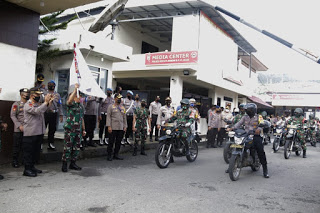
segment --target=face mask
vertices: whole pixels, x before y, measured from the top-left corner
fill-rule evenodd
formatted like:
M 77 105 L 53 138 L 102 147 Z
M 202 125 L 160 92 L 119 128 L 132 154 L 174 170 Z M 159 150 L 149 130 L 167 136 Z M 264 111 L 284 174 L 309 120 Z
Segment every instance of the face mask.
M 229 110 L 227 109 L 224 111 L 227 113 L 229 113 Z
M 159 102 L 159 99 L 154 100 L 157 102 Z
M 141 106 L 144 107 L 147 105 L 145 103 L 141 103 Z
M 193 107 L 194 107 L 194 103 L 191 103 L 190 106 Z
M 132 97 L 129 95 L 127 97 L 130 101 Z
M 48 86 L 49 91 L 50 90 L 54 90 L 55 88 L 55 86 Z
M 24 96 L 23 98 L 27 100 L 31 99 L 30 98 L 30 96 Z
M 166 105 L 169 106 L 170 106 L 171 102 L 166 102 Z
M 254 116 L 254 112 L 250 111 L 247 111 L 247 113 L 250 118 Z
M 138 98 L 134 99 L 138 101 L 140 99 Z
M 182 108 L 184 110 L 188 109 L 188 106 L 187 105 L 183 105 Z
M 111 93 L 107 93 L 107 96 L 110 97 L 111 95 Z
M 34 97 L 34 101 L 37 102 L 41 101 L 40 100 L 40 96 L 38 97 Z
M 118 103 L 120 104 L 121 103 L 121 99 L 118 99 L 117 102 Z

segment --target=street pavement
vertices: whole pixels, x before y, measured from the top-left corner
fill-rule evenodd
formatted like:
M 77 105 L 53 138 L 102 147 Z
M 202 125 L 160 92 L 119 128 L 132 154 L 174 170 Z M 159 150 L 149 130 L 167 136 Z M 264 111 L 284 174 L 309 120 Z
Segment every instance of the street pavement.
M 193 212 L 197 213 L 204 212 L 226 213 L 241 212 L 269 212 L 312 213 L 320 213 L 320 148 L 308 147 L 308 158 L 304 159 L 294 155 L 288 160 L 284 160 L 282 147 L 278 153 L 272 153 L 272 144 L 265 146 L 269 168 L 270 178 L 266 179 L 262 177 L 262 170 L 253 173 L 249 167 L 244 168 L 238 181 L 233 182 L 225 172 L 227 166 L 222 157 L 223 148 L 209 149 L 201 147 L 196 161 L 192 163 L 188 162 L 185 157 L 175 159 L 175 163 L 170 164 L 167 169 L 159 169 L 156 165 L 154 159 L 154 149 L 147 151 L 148 156 L 139 155 L 134 157 L 129 153 L 123 154 L 126 160 L 108 162 L 105 157 L 81 160 L 77 163 L 84 168 L 81 172 L 71 171 L 62 174 L 60 163 L 41 164 L 36 167 L 42 169 L 44 173 L 35 178 L 31 178 L 22 176 L 22 168 L 16 169 L 5 167 L 0 168 L 0 173 L 6 177 L 0 183 L 0 212 L 7 213 L 30 212 L 34 213 L 41 212 L 92 212 L 96 213 L 105 212 L 109 213 L 140 212 L 178 212 Z

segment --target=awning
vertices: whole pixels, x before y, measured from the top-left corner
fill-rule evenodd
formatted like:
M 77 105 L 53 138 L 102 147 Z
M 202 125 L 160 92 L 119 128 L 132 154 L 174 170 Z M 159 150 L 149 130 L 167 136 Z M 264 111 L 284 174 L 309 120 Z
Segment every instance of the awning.
M 259 98 L 255 96 L 250 96 L 252 97 L 247 97 L 248 99 L 257 104 L 258 108 L 272 108 L 274 107 L 269 104 L 265 102 Z

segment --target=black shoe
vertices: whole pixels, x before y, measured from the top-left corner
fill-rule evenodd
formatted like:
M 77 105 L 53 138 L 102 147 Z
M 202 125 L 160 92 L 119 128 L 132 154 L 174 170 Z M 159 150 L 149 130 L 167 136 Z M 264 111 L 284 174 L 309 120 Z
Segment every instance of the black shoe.
M 150 138 L 150 142 L 153 142 L 153 140 L 154 139 Z
M 77 165 L 76 165 L 75 161 L 71 161 L 70 166 L 69 164 L 69 169 L 74 170 L 78 170 L 78 171 L 83 169 Z
M 174 163 L 174 159 L 171 155 L 170 162 L 170 163 Z
M 12 163 L 12 167 L 15 168 L 19 168 L 20 166 L 18 162 L 17 161 L 13 161 Z
M 68 170 L 67 166 L 67 162 L 65 161 L 63 161 L 62 164 L 62 169 L 61 167 L 62 172 L 67 172 Z
M 4 179 L 4 178 L 1 174 L 0 176 L 0 180 Z
M 264 178 L 269 178 L 268 172 L 267 165 L 262 165 L 263 167 L 263 174 Z
M 206 148 L 210 148 L 210 143 L 207 143 Z
M 303 158 L 307 158 L 306 154 L 306 150 L 303 150 Z
M 140 151 L 142 152 L 139 154 L 146 156 L 148 155 L 146 154 L 144 149 Z
M 133 154 L 131 155 L 136 156 L 137 154 L 137 148 L 134 148 Z
M 97 147 L 97 145 L 93 142 L 89 142 L 88 145 L 89 146 L 93 147 Z
M 24 170 L 23 175 L 25 176 L 32 177 L 36 177 L 37 175 L 37 173 L 36 173 L 31 170 Z
M 114 155 L 113 158 L 113 159 L 118 160 L 123 160 L 125 158 L 123 158 L 118 155 Z
M 159 141 L 157 136 L 155 139 L 155 141 Z
M 107 160 L 110 161 L 114 160 L 113 159 L 112 156 L 107 156 Z
M 41 172 L 43 171 L 38 169 L 34 167 L 30 169 L 33 171 L 33 172 L 38 174 L 43 173 Z

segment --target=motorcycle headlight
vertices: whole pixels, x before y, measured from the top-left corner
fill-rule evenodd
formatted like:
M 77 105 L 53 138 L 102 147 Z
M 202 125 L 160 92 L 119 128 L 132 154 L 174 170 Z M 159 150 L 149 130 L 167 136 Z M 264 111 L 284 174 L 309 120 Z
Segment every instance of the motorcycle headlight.
M 169 135 L 171 134 L 171 130 L 166 130 L 166 134 Z
M 294 133 L 293 129 L 290 129 L 289 132 L 289 134 L 293 134 Z
M 242 143 L 243 139 L 243 137 L 237 138 L 239 137 L 235 137 L 235 143 L 239 145 Z
M 228 134 L 228 137 L 232 138 L 233 136 L 234 138 L 235 132 L 234 131 L 230 131 Z
M 280 129 L 276 129 L 276 133 L 281 133 L 282 130 Z

